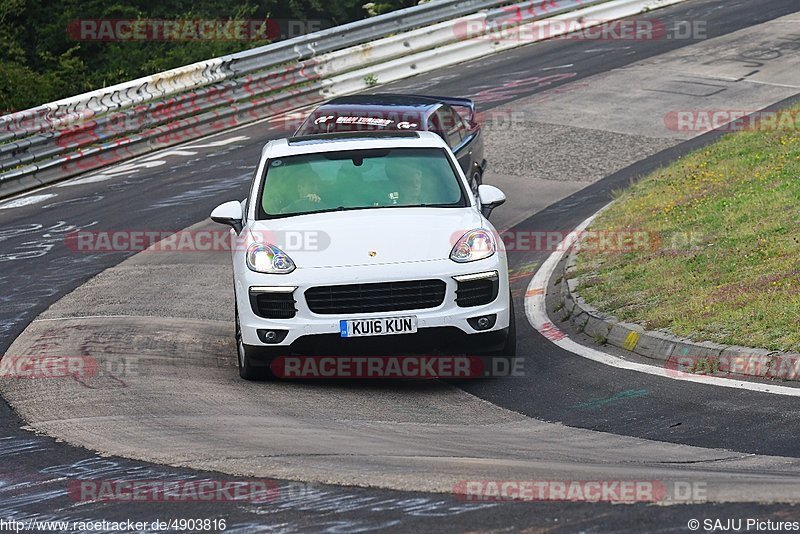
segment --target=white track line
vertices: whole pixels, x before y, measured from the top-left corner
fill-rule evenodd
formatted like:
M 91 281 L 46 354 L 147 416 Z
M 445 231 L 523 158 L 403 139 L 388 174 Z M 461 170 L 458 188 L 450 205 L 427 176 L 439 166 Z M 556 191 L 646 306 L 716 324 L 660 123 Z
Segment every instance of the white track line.
M 30 190 L 19 197 L 13 197 L 9 200 L 0 203 L 0 210 L 16 208 L 37 204 L 54 197 L 58 195 L 53 193 L 25 196 L 30 194 Z
M 559 263 L 575 240 L 577 235 L 588 227 L 599 213 L 582 222 L 572 233 L 567 235 L 555 252 L 548 257 L 535 274 L 528 287 L 525 296 L 525 313 L 530 324 L 549 341 L 563 349 L 590 360 L 617 368 L 645 373 L 665 378 L 731 388 L 743 389 L 763 393 L 800 397 L 800 388 L 789 387 L 710 376 L 690 374 L 657 366 L 632 362 L 578 343 L 570 338 L 550 321 L 546 309 L 546 292 L 547 284 Z

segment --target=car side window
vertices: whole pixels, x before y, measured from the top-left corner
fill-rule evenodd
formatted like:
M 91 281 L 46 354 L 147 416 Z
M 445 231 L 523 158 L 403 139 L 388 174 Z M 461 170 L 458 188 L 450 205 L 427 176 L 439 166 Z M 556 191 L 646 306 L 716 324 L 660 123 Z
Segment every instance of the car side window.
M 439 126 L 438 117 L 436 113 L 429 115 L 427 120 L 427 124 L 426 128 L 427 130 L 435 133 L 441 137 L 444 138 L 443 132 L 441 130 Z
M 456 113 L 448 106 L 443 106 L 435 113 L 438 117 L 438 121 L 442 136 L 451 148 L 453 148 L 460 144 L 466 135 L 466 128 L 460 116 Z

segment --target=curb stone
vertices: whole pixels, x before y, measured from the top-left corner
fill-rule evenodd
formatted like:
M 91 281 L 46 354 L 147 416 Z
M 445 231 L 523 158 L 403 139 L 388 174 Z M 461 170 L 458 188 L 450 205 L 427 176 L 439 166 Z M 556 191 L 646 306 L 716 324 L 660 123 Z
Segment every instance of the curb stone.
M 714 375 L 759 377 L 780 380 L 800 381 L 800 355 L 764 349 L 725 345 L 711 342 L 697 342 L 662 331 L 648 331 L 639 325 L 620 321 L 615 317 L 597 310 L 581 298 L 576 291 L 581 279 L 575 277 L 575 250 L 573 246 L 566 257 L 557 290 L 558 311 L 552 313 L 559 322 L 569 321 L 577 330 L 593 338 L 600 345 L 608 344 L 662 363 L 664 367 L 679 372 Z

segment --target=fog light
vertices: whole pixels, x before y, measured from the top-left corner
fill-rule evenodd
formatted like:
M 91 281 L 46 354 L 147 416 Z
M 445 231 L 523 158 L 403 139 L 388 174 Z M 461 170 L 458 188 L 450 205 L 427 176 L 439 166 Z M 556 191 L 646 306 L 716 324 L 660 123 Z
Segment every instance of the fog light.
M 495 313 L 490 315 L 468 318 L 468 322 L 473 329 L 480 331 L 491 329 L 495 325 L 497 317 Z
M 263 343 L 268 344 L 274 344 L 282 342 L 286 337 L 288 333 L 288 330 L 275 330 L 259 329 L 256 331 L 259 338 Z

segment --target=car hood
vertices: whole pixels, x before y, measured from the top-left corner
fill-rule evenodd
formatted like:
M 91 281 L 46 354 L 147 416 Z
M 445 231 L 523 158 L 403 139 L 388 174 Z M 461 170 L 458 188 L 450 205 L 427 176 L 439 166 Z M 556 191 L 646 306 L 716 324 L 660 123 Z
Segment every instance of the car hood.
M 469 208 L 388 208 L 341 211 L 295 216 L 285 218 L 257 221 L 250 228 L 254 240 L 275 244 L 287 253 L 294 261 L 298 269 L 415 262 L 447 259 L 454 244 L 464 233 L 472 229 L 483 227 L 485 221 L 475 209 Z

